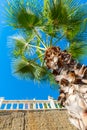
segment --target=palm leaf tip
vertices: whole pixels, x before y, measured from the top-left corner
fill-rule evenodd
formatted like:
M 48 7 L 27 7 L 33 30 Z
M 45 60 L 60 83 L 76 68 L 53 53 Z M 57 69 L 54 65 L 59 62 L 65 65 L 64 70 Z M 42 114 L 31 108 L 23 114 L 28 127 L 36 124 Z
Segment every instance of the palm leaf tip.
M 24 48 L 24 46 L 27 46 L 27 43 L 25 39 L 21 36 L 16 36 L 18 37 L 14 36 L 13 35 L 12 39 L 17 47 L 20 48 Z
M 18 24 L 19 28 L 22 28 L 31 29 L 36 25 L 37 25 L 40 20 L 37 16 L 34 16 L 36 15 L 32 13 L 25 9 L 21 9 L 17 17 Z
M 14 36 L 10 38 L 10 44 L 12 51 L 13 56 L 17 57 L 16 58 L 20 56 L 23 56 L 27 48 L 28 44 L 24 38 L 25 37 L 19 36 Z

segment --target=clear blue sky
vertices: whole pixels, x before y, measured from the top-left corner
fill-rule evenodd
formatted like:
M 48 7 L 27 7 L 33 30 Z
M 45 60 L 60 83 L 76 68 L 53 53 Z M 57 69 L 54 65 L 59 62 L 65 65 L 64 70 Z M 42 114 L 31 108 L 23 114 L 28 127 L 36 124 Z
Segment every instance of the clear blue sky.
M 9 27 L 6 27 L 3 23 L 4 19 L 3 14 L 1 12 L 3 12 L 4 8 L 4 6 L 3 6 L 6 1 L 7 0 L 0 0 L 0 93 L 0 97 L 5 97 L 5 99 L 34 99 L 32 98 L 41 99 L 47 99 L 48 95 L 53 96 L 56 100 L 58 96 L 58 92 L 57 90 L 53 90 L 53 89 L 49 87 L 51 86 L 45 83 L 43 84 L 34 83 L 33 81 L 29 81 L 21 80 L 18 79 L 13 76 L 12 77 L 11 66 L 11 59 L 9 50 L 7 46 L 7 37 L 12 35 L 13 33 L 14 35 L 14 31 Z M 85 65 L 87 62 L 86 58 L 84 61 Z M 83 0 L 82 2 L 87 2 L 87 0 Z

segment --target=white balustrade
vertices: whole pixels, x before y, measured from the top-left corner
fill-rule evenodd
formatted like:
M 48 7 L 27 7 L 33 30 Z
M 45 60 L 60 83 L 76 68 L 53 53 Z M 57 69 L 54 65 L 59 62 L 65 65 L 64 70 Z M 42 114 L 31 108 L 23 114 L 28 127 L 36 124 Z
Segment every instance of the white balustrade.
M 34 100 L 36 99 L 30 100 L 4 100 L 4 98 L 0 98 L 0 109 L 1 110 L 44 110 L 51 109 L 49 110 L 54 109 L 62 109 L 60 108 L 59 107 L 57 100 L 53 100 L 53 98 L 49 96 L 48 99 L 49 100 Z M 1 106 L 4 105 L 6 106 L 4 108 L 2 107 Z M 10 105 L 11 105 L 9 109 L 8 108 L 10 103 Z M 14 108 L 15 106 L 16 104 L 16 108 Z M 61 108 L 64 109 L 66 108 Z

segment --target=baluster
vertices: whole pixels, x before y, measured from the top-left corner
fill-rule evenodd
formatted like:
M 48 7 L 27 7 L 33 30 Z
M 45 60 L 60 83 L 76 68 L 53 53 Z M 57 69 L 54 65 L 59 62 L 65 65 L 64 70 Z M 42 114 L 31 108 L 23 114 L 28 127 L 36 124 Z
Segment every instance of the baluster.
M 29 104 L 27 102 L 25 105 L 25 109 L 29 109 Z
M 60 108 L 59 107 L 58 103 L 56 101 L 55 104 L 56 109 Z
M 42 103 L 43 109 L 45 109 L 44 103 Z
M 4 99 L 3 97 L 1 98 L 0 99 L 0 108 L 2 105 L 2 103 Z
M 14 104 L 12 102 L 10 109 L 13 110 L 13 106 Z
M 33 109 L 33 103 L 30 103 L 30 109 Z
M 57 107 L 60 108 L 58 103 L 57 102 Z
M 48 101 L 49 99 L 51 108 L 55 109 L 56 108 L 55 105 L 54 101 L 52 97 L 48 96 Z
M 39 110 L 40 108 L 39 103 L 37 103 L 38 107 Z
M 36 109 L 36 103 L 33 103 L 33 109 Z
M 30 103 L 28 103 L 28 109 L 30 109 Z
M 25 110 L 25 103 L 23 103 L 23 110 Z
M 19 108 L 19 103 L 17 103 L 17 105 L 16 109 L 18 110 Z
M 37 109 L 36 108 L 35 98 L 32 100 L 34 101 L 33 104 L 33 109 Z
M 5 104 L 4 110 L 8 109 L 7 108 L 7 105 L 9 104 Z
M 50 108 L 48 104 L 49 103 L 46 103 L 47 107 L 48 110 Z

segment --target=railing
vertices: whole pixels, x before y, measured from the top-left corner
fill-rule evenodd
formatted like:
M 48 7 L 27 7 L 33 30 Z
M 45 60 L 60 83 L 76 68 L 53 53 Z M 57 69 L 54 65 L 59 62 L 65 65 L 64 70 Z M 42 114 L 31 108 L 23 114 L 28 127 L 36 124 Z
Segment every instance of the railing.
M 59 104 L 58 104 L 57 100 L 53 100 L 53 98 L 49 96 L 48 95 L 48 100 L 34 100 L 36 99 L 32 100 L 4 100 L 4 98 L 0 98 L 0 110 L 40 110 L 55 109 L 66 109 L 64 108 L 60 108 Z

